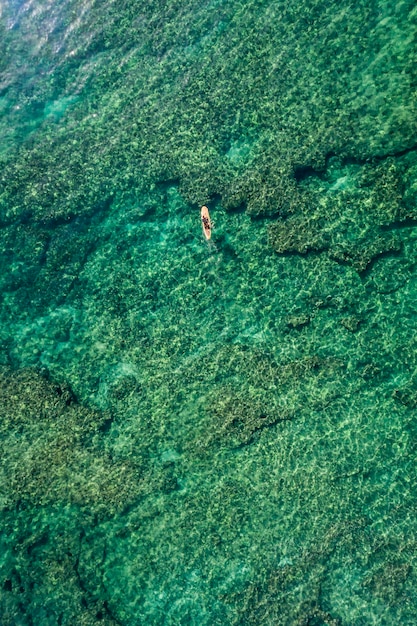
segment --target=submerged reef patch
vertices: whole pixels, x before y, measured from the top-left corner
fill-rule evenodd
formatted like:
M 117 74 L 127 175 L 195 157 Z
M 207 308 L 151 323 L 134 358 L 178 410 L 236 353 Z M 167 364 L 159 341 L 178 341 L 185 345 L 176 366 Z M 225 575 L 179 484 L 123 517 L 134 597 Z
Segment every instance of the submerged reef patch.
M 303 199 L 297 206 L 292 215 L 282 220 L 273 222 L 269 227 L 270 243 L 278 253 L 288 253 L 327 252 L 330 257 L 338 262 L 350 264 L 360 273 L 365 271 L 373 261 L 382 255 L 395 255 L 401 251 L 400 229 L 416 222 L 417 210 L 407 199 L 411 193 L 406 182 L 409 170 L 414 171 L 417 161 L 417 151 L 412 151 L 405 156 L 365 164 L 353 163 L 344 164 L 335 157 L 330 158 L 324 171 L 319 174 L 310 173 L 300 184 Z

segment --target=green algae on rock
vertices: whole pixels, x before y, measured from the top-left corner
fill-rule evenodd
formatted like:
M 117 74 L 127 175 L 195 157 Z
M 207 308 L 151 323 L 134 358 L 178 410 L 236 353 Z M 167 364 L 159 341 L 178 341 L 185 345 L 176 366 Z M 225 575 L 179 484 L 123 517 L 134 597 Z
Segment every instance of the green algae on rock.
M 7 489 L 3 494 L 3 506 L 12 509 L 17 506 L 50 506 L 59 502 L 63 505 L 78 506 L 105 518 L 124 508 L 134 498 L 141 480 L 137 467 L 117 463 L 101 448 L 100 435 L 109 415 L 90 410 L 79 405 L 69 389 L 49 381 L 34 371 L 27 369 L 14 373 L 3 367 L 0 380 L 2 445 L 2 471 Z
M 270 243 L 278 253 L 289 253 L 326 252 L 338 262 L 351 264 L 358 272 L 364 272 L 376 258 L 382 255 L 394 255 L 401 250 L 400 228 L 417 218 L 416 208 L 406 202 L 408 171 L 415 167 L 417 152 L 411 152 L 404 157 L 390 158 L 367 164 L 343 164 L 336 158 L 331 158 L 322 174 L 311 172 L 300 184 L 304 198 L 297 206 L 292 215 L 279 221 L 272 222 L 269 228 Z

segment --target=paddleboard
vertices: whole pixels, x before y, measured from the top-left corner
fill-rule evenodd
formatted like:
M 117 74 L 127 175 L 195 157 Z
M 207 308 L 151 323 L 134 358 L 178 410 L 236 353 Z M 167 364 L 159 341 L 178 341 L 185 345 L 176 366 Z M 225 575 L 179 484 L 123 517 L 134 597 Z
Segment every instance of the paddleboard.
M 207 207 L 203 206 L 201 209 L 201 217 L 203 232 L 207 240 L 210 240 L 211 236 L 212 226 L 209 211 Z

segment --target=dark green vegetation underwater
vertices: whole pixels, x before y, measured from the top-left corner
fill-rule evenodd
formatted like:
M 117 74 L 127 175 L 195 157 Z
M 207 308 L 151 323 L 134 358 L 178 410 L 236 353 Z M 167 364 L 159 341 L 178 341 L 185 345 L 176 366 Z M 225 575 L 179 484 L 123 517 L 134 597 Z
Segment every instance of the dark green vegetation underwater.
M 0 626 L 278 625 L 341 626 L 416 624 L 417 606 L 417 317 L 417 9 L 414 1 L 260 0 L 190 0 L 17 2 L 0 0 L 0 227 L 1 270 L 0 381 L 1 477 Z M 201 235 L 199 207 L 207 202 L 217 225 L 212 246 Z

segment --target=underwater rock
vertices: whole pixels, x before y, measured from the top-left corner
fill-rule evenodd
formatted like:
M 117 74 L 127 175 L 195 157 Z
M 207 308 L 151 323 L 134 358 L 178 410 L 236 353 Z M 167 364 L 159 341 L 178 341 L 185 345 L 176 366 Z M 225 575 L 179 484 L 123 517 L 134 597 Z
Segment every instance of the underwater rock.
M 241 393 L 236 389 L 224 385 L 218 392 L 218 398 L 212 402 L 209 411 L 210 415 L 214 421 L 211 435 L 207 438 L 206 445 L 216 442 L 223 445 L 241 446 L 249 444 L 252 440 L 256 433 L 282 422 L 293 419 L 294 414 L 291 410 L 275 406 L 267 400 L 263 401 L 263 395 L 262 390 L 251 397 Z
M 287 325 L 290 329 L 300 329 L 306 326 L 310 323 L 310 316 L 306 314 L 301 314 L 299 315 L 289 316 L 286 321 Z
M 275 251 L 281 254 L 292 253 L 306 254 L 308 252 L 321 252 L 329 248 L 328 237 L 320 222 L 315 216 L 302 215 L 291 217 L 281 222 L 276 222 L 270 225 L 268 231 L 270 244 Z
M 14 371 L 3 367 L 0 372 L 0 404 L 2 443 L 1 468 L 8 486 L 3 498 L 8 507 L 12 508 L 23 502 L 44 506 L 60 502 L 94 510 L 96 515 L 106 517 L 123 508 L 137 492 L 138 481 L 137 470 L 126 463 L 116 463 L 101 449 L 100 434 L 109 417 L 107 413 L 94 411 L 78 404 L 69 388 L 49 381 L 34 370 L 28 369 Z
M 362 582 L 363 586 L 370 589 L 377 597 L 391 605 L 404 601 L 405 597 L 403 593 L 404 586 L 411 572 L 411 567 L 409 563 L 400 561 L 391 561 L 379 565 L 373 568 L 368 574 Z
M 343 326 L 348 330 L 353 333 L 355 333 L 358 329 L 360 325 L 361 321 L 357 316 L 351 315 L 353 316 L 343 317 L 340 322 L 342 326 Z
M 415 383 L 412 382 L 407 385 L 398 389 L 395 389 L 392 394 L 392 397 L 401 404 L 411 409 L 415 409 L 417 406 L 417 389 Z
M 341 375 L 344 369 L 343 363 L 337 359 L 325 359 L 314 356 L 279 365 L 269 354 L 253 350 L 243 350 L 235 346 L 232 365 L 222 370 L 226 382 L 216 385 L 215 392 L 205 408 L 209 418 L 203 434 L 197 444 L 198 448 L 207 449 L 213 445 L 238 447 L 252 443 L 256 435 L 261 435 L 263 431 L 292 420 L 302 415 L 305 410 L 314 410 L 335 400 L 339 394 L 338 387 L 342 384 Z M 239 387 L 236 383 L 237 372 L 245 372 L 246 387 Z M 327 387 L 332 380 L 335 387 L 330 391 Z
M 402 246 L 400 232 L 401 224 L 413 218 L 414 212 L 403 203 L 404 190 L 403 175 L 410 167 L 411 158 L 407 155 L 396 159 L 390 158 L 373 164 L 343 163 L 335 158 L 330 159 L 325 170 L 319 174 L 311 172 L 300 184 L 308 201 L 299 204 L 294 213 L 283 220 L 273 222 L 268 226 L 269 241 L 275 251 L 281 254 L 301 254 L 326 252 L 332 260 L 350 265 L 359 273 L 364 272 L 378 257 L 400 253 Z
M 59 614 L 65 615 L 66 623 L 94 626 L 98 623 L 112 626 L 116 624 L 101 592 L 102 586 L 97 560 L 83 567 L 84 581 L 81 575 L 80 561 L 87 535 L 100 522 L 110 519 L 130 503 L 141 490 L 141 479 L 136 468 L 125 462 L 114 461 L 102 445 L 102 430 L 109 416 L 80 405 L 67 385 L 52 382 L 45 376 L 31 369 L 14 371 L 3 366 L 0 370 L 1 497 L 4 583 L 0 598 L 1 624 L 12 626 L 18 623 L 32 623 L 32 617 L 37 616 L 39 623 L 57 623 Z
M 359 273 L 364 272 L 370 265 L 374 261 L 383 255 L 400 253 L 402 246 L 401 238 L 397 235 L 392 233 L 384 233 L 380 234 L 375 234 L 363 239 L 359 238 L 353 245 L 351 243 L 347 244 L 335 245 L 329 252 L 329 256 L 336 261 L 349 264 Z

